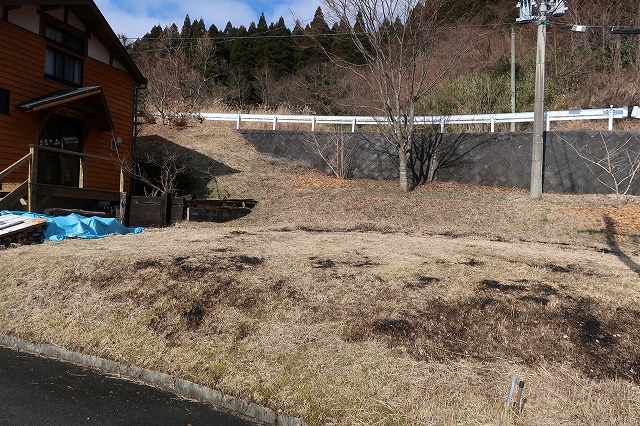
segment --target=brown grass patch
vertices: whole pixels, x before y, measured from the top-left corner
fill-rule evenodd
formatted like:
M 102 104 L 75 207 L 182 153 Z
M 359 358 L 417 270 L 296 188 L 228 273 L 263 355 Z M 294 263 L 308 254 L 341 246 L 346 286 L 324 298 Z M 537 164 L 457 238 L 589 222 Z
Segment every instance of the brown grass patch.
M 346 179 L 330 176 L 315 170 L 308 170 L 294 178 L 293 185 L 295 187 L 304 189 L 325 188 L 369 188 L 389 186 L 389 182 L 377 181 L 365 179 Z
M 599 424 L 634 425 L 640 417 L 640 288 L 634 267 L 640 260 L 633 238 L 633 204 L 619 217 L 607 197 L 546 194 L 541 201 L 531 201 L 525 191 L 441 183 L 419 187 L 411 194 L 398 193 L 395 183 L 350 181 L 339 188 L 330 177 L 314 187 L 299 176 L 315 181 L 317 173 L 261 158 L 233 132 L 206 133 L 194 127 L 163 135 L 240 171 L 218 179 L 234 197 L 255 197 L 261 202 L 249 216 L 228 224 L 186 223 L 164 229 L 149 229 L 138 235 L 48 243 L 0 252 L 3 277 L 0 289 L 0 332 L 166 372 L 300 416 L 311 424 L 388 424 L 403 425 L 498 424 L 512 375 L 526 378 L 523 424 Z M 596 211 L 613 217 L 617 232 L 596 221 Z
M 608 206 L 604 206 L 572 209 L 572 213 L 577 214 L 584 214 L 590 218 L 593 226 L 597 228 L 602 226 L 603 222 L 603 218 L 609 218 L 615 225 L 613 232 L 618 236 L 624 239 L 627 237 L 638 237 L 640 234 L 640 205 L 634 204 L 629 204 L 620 207 Z

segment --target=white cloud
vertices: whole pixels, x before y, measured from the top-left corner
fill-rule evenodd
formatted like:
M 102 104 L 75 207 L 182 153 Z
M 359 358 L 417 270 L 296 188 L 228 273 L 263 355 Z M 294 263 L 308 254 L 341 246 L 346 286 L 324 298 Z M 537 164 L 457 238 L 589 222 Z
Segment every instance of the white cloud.
M 280 17 L 284 18 L 287 25 L 292 30 L 296 20 L 300 20 L 303 25 L 309 22 L 313 19 L 314 13 L 319 4 L 319 0 L 298 0 L 300 1 L 293 2 L 289 1 L 285 3 L 281 3 L 274 5 L 272 13 L 264 15 L 269 23 L 277 21 Z
M 142 14 L 136 14 L 124 11 L 113 6 L 110 0 L 97 0 L 96 2 L 102 13 L 105 17 L 116 34 L 124 34 L 131 38 L 136 37 L 140 37 L 147 33 L 153 26 L 160 24 L 164 26 L 164 22 L 158 18 Z
M 296 18 L 304 22 L 311 20 L 315 10 L 319 4 L 319 0 L 300 0 L 296 1 L 286 0 L 265 3 L 261 1 L 241 0 L 184 0 L 180 1 L 162 0 L 137 0 L 133 1 L 113 0 L 96 0 L 96 3 L 109 23 L 117 34 L 124 34 L 131 38 L 140 37 L 147 33 L 155 25 L 165 26 L 175 23 L 180 27 L 187 13 L 192 21 L 203 18 L 207 27 L 214 23 L 218 29 L 223 29 L 229 20 L 235 27 L 242 25 L 248 26 L 252 21 L 256 23 L 263 9 L 268 23 L 275 22 L 281 15 L 289 27 L 292 28 Z
M 188 13 L 192 21 L 203 18 L 207 27 L 214 23 L 219 29 L 223 29 L 227 22 L 231 21 L 234 26 L 247 25 L 252 21 L 257 21 L 260 12 L 256 12 L 245 2 L 229 0 L 212 0 L 208 1 L 196 0 L 186 0 L 181 2 L 181 15 L 178 19 L 178 26 L 181 26 L 185 16 Z

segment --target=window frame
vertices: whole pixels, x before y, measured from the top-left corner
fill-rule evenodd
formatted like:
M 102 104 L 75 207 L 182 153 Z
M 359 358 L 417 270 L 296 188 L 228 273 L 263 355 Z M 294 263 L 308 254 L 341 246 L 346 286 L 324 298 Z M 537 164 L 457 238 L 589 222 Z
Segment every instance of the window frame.
M 80 30 L 54 18 L 42 15 L 41 26 L 41 35 L 46 41 L 44 70 L 44 74 L 46 78 L 74 87 L 82 87 L 84 78 L 84 63 L 87 56 L 88 42 L 87 44 L 88 35 Z
M 56 81 L 77 87 L 81 87 L 83 83 L 84 71 L 84 62 L 83 58 L 74 55 L 65 50 L 60 49 L 51 45 L 47 45 L 45 55 L 45 76 Z M 74 74 L 70 80 L 65 77 L 70 68 L 66 61 L 71 61 L 73 70 L 71 72 Z M 50 54 L 53 55 L 54 63 L 51 63 Z M 53 69 L 53 73 L 49 72 L 52 65 Z M 77 66 L 80 70 L 75 70 Z
M 78 55 L 86 56 L 86 39 L 50 23 L 45 22 L 44 26 L 43 35 L 49 44 L 54 44 L 63 49 Z M 63 40 L 59 40 L 48 34 L 48 30 L 55 31 Z M 75 47 L 77 43 L 79 47 Z

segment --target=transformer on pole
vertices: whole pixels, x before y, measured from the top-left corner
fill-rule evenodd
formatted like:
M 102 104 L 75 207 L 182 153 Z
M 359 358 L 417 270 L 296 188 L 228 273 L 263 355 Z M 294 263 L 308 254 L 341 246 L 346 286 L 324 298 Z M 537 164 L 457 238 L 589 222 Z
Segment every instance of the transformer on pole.
M 516 6 L 519 10 L 519 16 L 515 21 L 520 23 L 536 21 L 540 19 L 542 14 L 541 12 L 541 8 L 544 4 L 546 10 L 545 15 L 548 13 L 555 17 L 563 16 L 569 8 L 566 4 L 566 0 L 518 0 Z

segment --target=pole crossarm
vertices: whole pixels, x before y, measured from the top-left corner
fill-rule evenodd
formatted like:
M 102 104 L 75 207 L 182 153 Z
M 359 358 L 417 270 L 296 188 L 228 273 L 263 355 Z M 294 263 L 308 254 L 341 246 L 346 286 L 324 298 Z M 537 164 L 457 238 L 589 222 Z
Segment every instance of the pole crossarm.
M 632 35 L 636 34 L 640 34 L 640 28 L 634 27 L 613 27 L 611 31 L 612 34 Z

